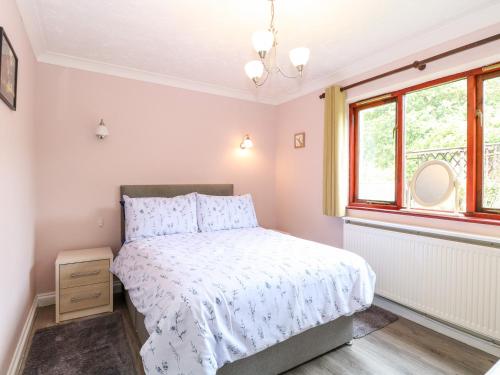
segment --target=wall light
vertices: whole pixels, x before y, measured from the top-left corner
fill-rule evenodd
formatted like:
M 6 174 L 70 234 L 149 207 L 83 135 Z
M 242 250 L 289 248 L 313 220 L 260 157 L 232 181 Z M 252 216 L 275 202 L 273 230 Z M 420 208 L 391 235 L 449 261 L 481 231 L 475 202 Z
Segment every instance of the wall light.
M 246 135 L 245 135 L 240 145 L 241 150 L 242 149 L 246 149 L 251 148 L 253 147 L 253 143 L 248 134 Z
M 108 136 L 109 134 L 109 132 L 103 120 L 102 118 L 97 128 L 96 129 L 96 137 L 101 140 Z

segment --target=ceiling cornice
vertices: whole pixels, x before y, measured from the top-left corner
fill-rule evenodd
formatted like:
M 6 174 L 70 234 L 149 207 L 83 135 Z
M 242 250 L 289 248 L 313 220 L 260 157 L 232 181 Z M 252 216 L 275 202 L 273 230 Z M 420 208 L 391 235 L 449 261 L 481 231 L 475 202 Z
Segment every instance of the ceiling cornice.
M 50 52 L 46 52 L 36 57 L 39 62 L 87 71 L 136 80 L 205 93 L 266 104 L 276 105 L 276 99 L 258 94 L 258 90 L 252 91 L 234 89 L 211 84 L 203 82 L 190 80 L 132 68 L 87 59 Z
M 278 105 L 322 89 L 331 85 L 341 83 L 375 69 L 412 55 L 482 29 L 496 25 L 500 28 L 498 17 L 500 13 L 500 4 L 480 8 L 476 11 L 455 19 L 443 25 L 401 41 L 376 53 L 356 61 L 330 75 L 301 83 L 300 88 L 293 93 L 285 93 L 272 96 L 263 95 L 261 91 L 255 89 L 243 90 L 230 88 L 199 81 L 195 81 L 137 69 L 56 53 L 48 50 L 45 34 L 35 0 L 17 0 L 18 7 L 31 43 L 36 58 L 40 62 L 115 76 L 217 95 L 266 104 Z
M 240 90 L 207 83 L 180 78 L 98 61 L 52 52 L 48 49 L 42 22 L 41 22 L 36 1 L 32 0 L 17 0 L 17 4 L 27 32 L 33 51 L 38 62 L 45 63 L 103 74 L 158 84 L 216 95 L 266 104 L 276 105 L 277 101 L 275 97 L 264 96 L 259 90 Z

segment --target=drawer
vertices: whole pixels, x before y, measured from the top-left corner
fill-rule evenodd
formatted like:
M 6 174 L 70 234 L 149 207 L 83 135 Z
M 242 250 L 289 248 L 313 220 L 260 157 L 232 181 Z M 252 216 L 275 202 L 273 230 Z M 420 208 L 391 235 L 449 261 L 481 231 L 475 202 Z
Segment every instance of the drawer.
M 60 272 L 59 276 L 60 288 L 68 288 L 92 284 L 108 282 L 110 278 L 109 271 L 110 264 L 108 259 L 93 261 L 60 265 Z
M 66 313 L 79 310 L 83 310 L 109 304 L 110 300 L 110 284 L 108 283 L 95 284 L 63 289 L 60 290 L 59 305 L 59 313 Z

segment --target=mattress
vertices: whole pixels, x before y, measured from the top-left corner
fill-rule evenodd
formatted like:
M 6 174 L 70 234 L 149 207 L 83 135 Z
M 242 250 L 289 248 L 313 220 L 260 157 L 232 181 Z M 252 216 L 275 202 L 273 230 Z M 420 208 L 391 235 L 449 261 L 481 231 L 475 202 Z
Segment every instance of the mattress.
M 226 363 L 250 356 L 300 333 L 331 321 L 341 316 L 350 315 L 369 306 L 373 300 L 375 275 L 364 259 L 350 252 L 260 228 L 253 228 L 202 233 L 180 234 L 145 239 L 125 244 L 112 265 L 112 272 L 119 277 L 137 310 L 145 316 L 145 325 L 149 335 L 141 350 L 145 373 L 174 374 L 180 373 L 213 374 Z

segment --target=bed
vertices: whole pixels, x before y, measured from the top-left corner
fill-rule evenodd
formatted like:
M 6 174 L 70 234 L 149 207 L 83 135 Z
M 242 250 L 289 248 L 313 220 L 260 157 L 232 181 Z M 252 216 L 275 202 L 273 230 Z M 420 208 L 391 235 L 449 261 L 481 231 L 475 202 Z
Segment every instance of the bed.
M 137 334 L 142 344 L 141 354 L 146 373 L 163 374 L 191 373 L 228 375 L 265 374 L 278 374 L 325 353 L 352 340 L 352 314 L 368 307 L 373 299 L 375 276 L 367 263 L 361 257 L 345 251 L 258 227 L 205 233 L 176 234 L 146 239 L 124 244 L 111 269 L 124 284 L 128 309 Z M 193 192 L 221 196 L 233 194 L 233 185 L 173 185 L 139 186 L 120 186 L 120 196 L 139 197 L 172 197 Z M 122 239 L 124 218 L 122 213 Z

